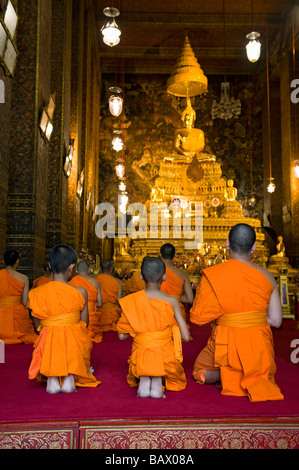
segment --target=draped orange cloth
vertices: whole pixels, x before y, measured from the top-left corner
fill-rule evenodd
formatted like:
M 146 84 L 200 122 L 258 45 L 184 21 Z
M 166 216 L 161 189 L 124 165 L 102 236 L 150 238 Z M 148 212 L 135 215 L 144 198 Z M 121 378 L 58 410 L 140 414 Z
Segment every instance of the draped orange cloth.
M 103 307 L 99 308 L 100 312 L 100 330 L 104 332 L 112 330 L 114 331 L 118 330 L 116 326 L 120 316 L 120 307 L 118 301 L 119 284 L 117 280 L 111 276 L 103 273 L 98 274 L 94 277 L 100 283 L 101 287 L 102 302 L 102 306 Z
M 34 349 L 28 375 L 29 379 L 36 379 L 41 382 L 44 377 L 64 377 L 70 374 L 74 375 L 76 387 L 95 387 L 101 383 L 90 371 L 90 356 L 92 345 L 87 333 L 86 324 L 80 320 L 80 314 L 85 304 L 84 298 L 78 290 L 67 284 L 57 281 L 53 281 L 30 291 L 29 296 L 29 301 L 33 316 L 41 320 L 41 332 Z
M 190 320 L 198 325 L 212 322 L 212 331 L 207 345 L 199 354 L 194 365 L 193 376 L 198 383 L 204 383 L 205 370 L 220 370 L 222 390 L 223 395 L 246 396 L 253 402 L 271 400 L 280 400 L 284 398 L 274 379 L 276 369 L 273 338 L 271 329 L 267 322 L 267 311 L 273 289 L 273 285 L 265 275 L 254 267 L 237 260 L 231 260 L 204 270 L 201 282 L 197 288 L 195 300 L 190 312 Z
M 166 272 L 167 276 L 165 281 L 162 282 L 161 287 L 161 291 L 162 291 L 167 294 L 175 297 L 180 303 L 182 314 L 185 320 L 186 318 L 186 311 L 184 306 L 181 302 L 181 298 L 184 292 L 184 280 L 181 278 L 175 273 L 170 269 L 166 266 Z
M 145 281 L 140 279 L 140 271 L 137 271 L 133 273 L 133 274 L 125 283 L 125 290 L 126 294 L 129 294 L 137 292 L 146 288 Z
M 32 288 L 35 288 L 48 283 L 49 282 L 51 282 L 51 278 L 50 280 L 47 276 L 43 275 L 44 276 L 41 276 L 33 281 L 33 285 Z
M 23 343 L 30 344 L 35 342 L 37 336 L 34 330 L 33 321 L 30 319 L 28 307 L 26 309 L 22 303 L 22 298 L 24 285 L 21 281 L 10 274 L 6 268 L 1 270 L 0 271 L 0 339 L 6 344 L 14 344 Z
M 74 286 L 81 287 L 85 288 L 87 292 L 88 298 L 89 323 L 87 330 L 89 336 L 92 342 L 98 343 L 102 342 L 103 336 L 99 326 L 100 322 L 100 311 L 97 307 L 97 301 L 98 291 L 96 287 L 87 279 L 83 276 L 77 275 L 70 280 L 69 284 Z
M 138 380 L 140 376 L 150 376 L 165 377 L 165 389 L 176 391 L 183 390 L 186 386 L 186 379 L 182 363 L 182 353 L 180 332 L 175 320 L 173 307 L 169 302 L 159 299 L 148 298 L 146 292 L 143 290 L 127 296 L 119 300 L 122 309 L 122 313 L 117 326 L 119 333 L 128 333 L 133 337 L 133 341 L 131 355 L 129 359 L 129 371 L 127 377 L 128 384 L 133 387 L 138 385 Z

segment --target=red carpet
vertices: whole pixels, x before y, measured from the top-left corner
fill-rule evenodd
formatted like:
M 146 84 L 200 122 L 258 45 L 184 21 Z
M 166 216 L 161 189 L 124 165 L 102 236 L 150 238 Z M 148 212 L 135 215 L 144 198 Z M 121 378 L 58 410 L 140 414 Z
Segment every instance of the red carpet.
M 184 366 L 188 382 L 185 390 L 181 392 L 166 392 L 166 399 L 155 400 L 137 398 L 135 389 L 130 388 L 126 383 L 127 361 L 130 351 L 131 339 L 120 343 L 115 332 L 105 334 L 103 342 L 93 347 L 92 356 L 92 363 L 97 378 L 103 383 L 95 389 L 78 388 L 76 393 L 70 394 L 47 395 L 43 384 L 28 380 L 27 374 L 32 352 L 32 345 L 6 345 L 5 350 L 5 363 L 0 365 L 1 380 L 0 395 L 0 427 L 18 423 L 21 424 L 48 423 L 56 421 L 83 423 L 103 423 L 124 422 L 164 424 L 168 422 L 181 423 L 185 422 L 216 423 L 224 420 L 248 422 L 258 419 L 259 422 L 299 422 L 299 367 L 290 361 L 292 339 L 299 338 L 299 330 L 294 329 L 295 323 L 286 321 L 283 328 L 274 332 L 277 368 L 276 380 L 285 397 L 285 401 L 275 402 L 251 403 L 247 398 L 222 396 L 217 386 L 199 386 L 192 378 L 193 365 L 199 351 L 206 343 L 210 330 L 209 326 L 199 327 L 191 324 L 192 342 L 183 344 Z

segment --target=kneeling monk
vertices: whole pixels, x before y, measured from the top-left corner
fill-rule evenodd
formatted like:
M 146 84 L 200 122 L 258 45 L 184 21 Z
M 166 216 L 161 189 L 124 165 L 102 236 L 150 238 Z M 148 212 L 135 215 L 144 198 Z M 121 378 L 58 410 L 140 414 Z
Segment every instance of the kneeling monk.
M 29 280 L 27 276 L 17 271 L 19 263 L 19 253 L 13 249 L 8 249 L 4 254 L 4 262 L 6 267 L 0 271 L 0 339 L 6 344 L 14 344 L 23 343 L 32 344 L 36 341 L 37 336 L 34 330 L 34 326 L 27 307 L 29 287 Z
M 131 387 L 138 386 L 138 397 L 163 398 L 163 382 L 167 390 L 177 391 L 182 390 L 186 387 L 186 378 L 182 364 L 182 350 L 181 339 L 188 342 L 190 338 L 189 330 L 181 311 L 178 300 L 160 291 L 160 286 L 165 276 L 165 265 L 159 258 L 145 257 L 142 264 L 141 272 L 146 284 L 146 289 L 120 299 L 122 313 L 118 325 L 119 339 L 123 340 L 130 336 L 133 337 L 132 351 L 129 360 L 129 372 L 127 378 L 128 383 Z
M 250 254 L 255 250 L 256 246 L 255 242 L 256 236 L 254 229 L 246 224 L 238 224 L 231 229 L 226 247 L 230 250 L 231 260 L 204 270 L 201 282 L 197 289 L 195 301 L 190 313 L 190 320 L 200 325 L 212 322 L 213 328 L 207 345 L 201 352 L 197 358 L 194 367 L 193 376 L 198 383 L 215 383 L 221 381 L 222 395 L 247 396 L 252 402 L 271 400 L 282 400 L 283 396 L 274 379 L 276 369 L 272 334 L 271 327 L 280 327 L 282 320 L 282 312 L 280 298 L 275 279 L 267 270 L 249 261 Z
M 114 331 L 118 331 L 116 326 L 120 316 L 120 307 L 118 301 L 122 294 L 122 285 L 121 281 L 113 276 L 113 265 L 111 260 L 103 259 L 100 264 L 102 272 L 94 277 L 100 284 L 101 288 L 102 301 L 102 305 L 100 309 L 99 325 L 101 332 Z
M 40 335 L 35 346 L 29 370 L 29 379 L 37 378 L 39 382 L 45 377 L 47 381 L 47 393 L 53 394 L 61 392 L 69 393 L 76 390 L 76 386 L 85 387 L 95 387 L 101 383 L 90 373 L 90 355 L 92 344 L 87 334 L 88 318 L 88 301 L 86 289 L 79 287 L 75 287 L 68 284 L 77 262 L 77 255 L 74 249 L 66 245 L 57 245 L 52 248 L 50 255 L 50 264 L 54 275 L 53 281 L 31 290 L 29 294 L 29 302 L 36 325 L 40 331 Z
M 80 261 L 77 267 L 78 275 L 74 276 L 69 282 L 70 285 L 75 286 L 83 287 L 86 289 L 88 300 L 88 304 L 89 322 L 87 330 L 88 334 L 90 338 L 93 343 L 98 343 L 102 342 L 103 334 L 100 329 L 100 311 L 98 307 L 101 307 L 102 304 L 101 289 L 99 282 L 90 275 L 90 268 L 89 264 L 85 261 Z

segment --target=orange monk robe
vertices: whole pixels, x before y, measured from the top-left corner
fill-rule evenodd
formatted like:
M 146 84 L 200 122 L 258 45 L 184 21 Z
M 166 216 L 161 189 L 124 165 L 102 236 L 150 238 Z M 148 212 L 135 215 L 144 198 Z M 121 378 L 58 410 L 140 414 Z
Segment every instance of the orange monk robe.
M 96 287 L 87 279 L 82 276 L 78 275 L 69 280 L 69 284 L 74 286 L 86 288 L 88 300 L 89 324 L 87 330 L 89 336 L 92 342 L 98 343 L 102 342 L 103 336 L 99 326 L 100 320 L 100 312 L 97 308 L 97 303 L 98 291 Z
M 35 288 L 45 284 L 52 281 L 48 277 L 44 275 L 42 276 L 38 278 L 33 281 L 33 285 L 32 288 Z
M 10 274 L 7 269 L 2 269 L 0 272 L 0 339 L 6 344 L 12 344 L 25 343 L 29 344 L 34 343 L 37 338 L 32 321 L 30 318 L 28 308 L 25 308 L 22 302 L 22 298 L 24 285 L 21 281 Z
M 128 333 L 133 337 L 133 341 L 131 355 L 129 359 L 129 371 L 127 377 L 128 384 L 133 387 L 138 385 L 138 380 L 140 376 L 148 376 L 165 377 L 165 389 L 176 391 L 183 390 L 186 386 L 186 379 L 184 370 L 181 364 L 182 360 L 181 341 L 180 332 L 175 320 L 173 307 L 169 302 L 159 299 L 154 299 L 148 298 L 146 292 L 143 290 L 120 299 L 120 303 L 122 310 L 122 314 L 117 326 L 119 333 Z
M 181 301 L 181 298 L 184 292 L 184 280 L 181 278 L 175 273 L 170 269 L 166 266 L 166 280 L 162 282 L 161 287 L 160 289 L 165 293 L 176 298 L 179 302 L 181 307 L 182 314 L 184 319 L 186 319 L 186 311 L 184 306 Z
M 117 280 L 108 274 L 101 273 L 95 276 L 95 278 L 101 284 L 102 306 L 100 309 L 100 328 L 102 332 L 106 332 L 111 330 L 118 331 L 116 326 L 119 319 L 120 313 L 120 307 L 118 301 L 119 284 Z
M 267 311 L 273 289 L 273 285 L 265 275 L 253 267 L 237 260 L 231 260 L 204 270 L 201 282 L 197 289 L 195 300 L 190 312 L 190 319 L 193 323 L 202 324 L 213 322 L 213 328 L 207 345 L 201 352 L 197 358 L 194 367 L 193 375 L 197 382 L 204 383 L 204 376 L 205 370 L 220 370 L 223 395 L 248 396 L 251 401 L 282 400 L 283 396 L 274 379 L 276 368 L 272 332 L 270 327 L 267 323 Z
M 125 294 L 129 294 L 137 292 L 141 290 L 145 290 L 146 286 L 144 280 L 140 279 L 140 271 L 137 271 L 133 273 L 133 274 L 125 283 Z
M 44 377 L 64 377 L 70 374 L 74 375 L 76 386 L 87 387 L 95 387 L 101 383 L 90 373 L 90 355 L 92 344 L 87 334 L 86 323 L 80 320 L 80 314 L 85 304 L 84 298 L 78 290 L 67 284 L 57 281 L 53 281 L 30 291 L 29 296 L 29 301 L 33 316 L 40 319 L 41 325 L 40 335 L 36 343 L 28 373 L 29 379 L 36 379 L 41 382 Z

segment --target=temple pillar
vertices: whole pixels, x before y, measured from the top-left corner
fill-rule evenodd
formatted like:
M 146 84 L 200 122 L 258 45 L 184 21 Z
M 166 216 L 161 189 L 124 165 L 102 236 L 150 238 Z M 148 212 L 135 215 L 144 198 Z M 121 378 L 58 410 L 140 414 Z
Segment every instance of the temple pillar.
M 52 40 L 51 63 L 51 93 L 55 94 L 55 107 L 53 123 L 53 131 L 49 146 L 50 150 L 48 173 L 48 192 L 47 215 L 47 249 L 50 250 L 52 246 L 58 243 L 67 243 L 68 215 L 68 182 L 63 170 L 64 160 L 69 144 L 70 111 L 71 93 L 71 70 L 72 48 L 72 0 L 52 0 Z
M 85 25 L 84 16 L 84 1 L 76 0 L 73 3 L 72 36 L 72 53 L 71 74 L 72 78 L 71 85 L 71 93 L 72 97 L 70 115 L 70 137 L 74 142 L 74 153 L 71 171 L 68 181 L 68 243 L 78 251 L 80 247 L 80 199 L 77 194 L 77 183 L 80 176 L 82 147 L 82 136 L 83 132 L 82 121 L 83 97 L 83 75 L 84 53 L 84 29 Z
M 17 33 L 17 45 L 19 54 L 12 84 L 10 141 L 9 158 L 9 177 L 7 203 L 7 222 L 6 247 L 18 249 L 21 259 L 20 270 L 29 276 L 30 280 L 41 273 L 41 267 L 45 259 L 46 253 L 45 243 L 46 235 L 47 174 L 49 148 L 39 132 L 39 121 L 42 108 L 48 103 L 50 92 L 51 23 L 52 2 L 48 0 L 29 0 L 25 2 L 18 2 L 18 9 L 19 19 Z

